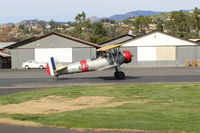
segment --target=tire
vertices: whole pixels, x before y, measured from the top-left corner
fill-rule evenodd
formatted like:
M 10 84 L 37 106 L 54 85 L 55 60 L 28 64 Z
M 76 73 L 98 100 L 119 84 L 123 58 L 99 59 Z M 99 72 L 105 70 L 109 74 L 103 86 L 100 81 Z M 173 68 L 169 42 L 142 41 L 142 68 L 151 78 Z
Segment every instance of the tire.
M 117 71 L 114 73 L 114 77 L 117 78 L 118 71 L 117 73 Z
M 120 80 L 125 78 L 125 73 L 121 71 L 117 72 L 115 72 L 114 75 L 116 79 L 120 79 Z
M 26 64 L 25 69 L 29 69 L 29 66 L 27 65 Z
M 41 65 L 40 64 L 39 69 L 44 69 L 44 67 L 45 66 Z

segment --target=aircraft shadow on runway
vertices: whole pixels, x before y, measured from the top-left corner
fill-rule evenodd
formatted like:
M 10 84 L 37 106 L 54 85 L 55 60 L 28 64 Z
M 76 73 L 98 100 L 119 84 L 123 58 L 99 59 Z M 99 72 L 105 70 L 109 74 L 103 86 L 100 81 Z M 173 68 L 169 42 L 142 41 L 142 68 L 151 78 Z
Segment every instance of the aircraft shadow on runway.
M 79 78 L 75 77 L 74 78 L 70 77 L 59 77 L 58 80 L 76 80 L 74 79 L 82 80 L 80 79 L 87 80 L 88 79 L 89 80 L 94 79 L 92 80 L 96 79 L 95 80 L 101 79 L 105 80 L 109 80 L 116 81 L 121 79 L 118 79 L 114 78 L 116 77 L 110 76 L 106 76 L 102 77 L 77 77 Z M 139 79 L 141 77 L 131 76 L 126 76 L 125 79 L 122 79 L 123 80 L 135 79 Z

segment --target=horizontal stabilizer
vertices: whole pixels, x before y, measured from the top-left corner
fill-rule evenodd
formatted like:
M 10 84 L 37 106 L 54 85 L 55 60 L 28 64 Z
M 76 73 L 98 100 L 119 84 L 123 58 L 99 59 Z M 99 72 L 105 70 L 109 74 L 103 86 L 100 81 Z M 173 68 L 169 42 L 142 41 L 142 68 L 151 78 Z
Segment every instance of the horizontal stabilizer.
M 46 69 L 46 71 L 49 75 L 53 75 L 51 76 L 55 75 L 54 71 L 56 70 L 55 61 L 53 57 L 52 56 L 47 64 Z
M 66 66 L 65 67 L 61 67 L 61 68 L 55 70 L 54 72 L 58 72 L 63 70 L 69 67 Z

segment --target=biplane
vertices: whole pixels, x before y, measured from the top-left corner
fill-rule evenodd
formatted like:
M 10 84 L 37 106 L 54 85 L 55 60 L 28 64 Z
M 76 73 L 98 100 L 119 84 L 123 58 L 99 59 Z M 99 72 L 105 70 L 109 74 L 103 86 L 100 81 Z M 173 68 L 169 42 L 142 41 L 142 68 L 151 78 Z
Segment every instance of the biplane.
M 123 44 L 116 44 L 114 45 L 106 46 L 98 49 L 95 51 L 99 52 L 99 56 L 97 59 L 93 59 L 81 60 L 80 62 L 76 62 L 71 64 L 65 65 L 63 65 L 53 57 L 52 56 L 47 64 L 46 70 L 49 75 L 54 76 L 57 78 L 61 75 L 68 74 L 78 73 L 92 71 L 98 71 L 113 68 L 115 68 L 114 77 L 117 79 L 123 79 L 125 78 L 125 74 L 124 72 L 120 70 L 120 65 L 122 65 L 124 63 L 130 63 L 132 60 L 132 56 L 130 52 L 131 51 L 120 51 L 120 46 Z

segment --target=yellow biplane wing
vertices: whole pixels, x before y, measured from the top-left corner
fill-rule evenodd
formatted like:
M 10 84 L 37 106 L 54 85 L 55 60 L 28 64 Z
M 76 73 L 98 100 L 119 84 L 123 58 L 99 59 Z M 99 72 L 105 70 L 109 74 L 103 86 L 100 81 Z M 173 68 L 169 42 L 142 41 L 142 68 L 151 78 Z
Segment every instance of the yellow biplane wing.
M 96 51 L 104 51 L 114 48 L 119 47 L 123 44 L 117 44 L 113 45 L 107 46 L 97 49 Z

